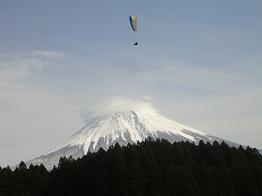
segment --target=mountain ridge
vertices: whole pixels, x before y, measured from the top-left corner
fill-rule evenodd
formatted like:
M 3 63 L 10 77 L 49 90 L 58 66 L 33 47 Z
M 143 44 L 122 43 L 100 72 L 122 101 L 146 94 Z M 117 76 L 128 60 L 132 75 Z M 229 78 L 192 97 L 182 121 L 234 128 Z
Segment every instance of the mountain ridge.
M 59 159 L 63 156 L 67 157 L 71 156 L 76 159 L 83 156 L 88 152 L 95 152 L 102 148 L 106 150 L 117 143 L 121 146 L 129 144 L 134 144 L 143 141 L 148 138 L 157 139 L 165 139 L 172 143 L 182 141 L 188 141 L 197 144 L 201 141 L 213 143 L 215 140 L 219 142 L 225 141 L 228 145 L 237 147 L 240 145 L 233 142 L 209 135 L 203 132 L 184 125 L 161 115 L 157 110 L 150 108 L 151 109 L 136 110 L 132 110 L 121 112 L 114 112 L 111 114 L 103 115 L 99 117 L 96 117 L 91 120 L 82 128 L 70 137 L 66 143 L 55 149 L 50 152 L 28 161 L 26 165 L 33 164 L 43 164 L 46 168 L 50 169 L 58 163 Z

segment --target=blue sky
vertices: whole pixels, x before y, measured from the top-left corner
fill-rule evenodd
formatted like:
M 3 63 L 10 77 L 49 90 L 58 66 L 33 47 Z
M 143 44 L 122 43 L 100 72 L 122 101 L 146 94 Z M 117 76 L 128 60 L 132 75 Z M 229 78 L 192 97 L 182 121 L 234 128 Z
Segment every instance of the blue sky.
M 26 160 L 49 150 L 82 126 L 90 113 L 103 109 L 110 99 L 121 98 L 133 100 L 149 100 L 162 113 L 171 118 L 208 133 L 244 144 L 262 148 L 262 103 L 262 29 L 261 18 L 262 2 L 254 0 L 248 1 L 240 0 L 200 1 L 101 1 L 67 1 L 57 0 L 35 1 L 1 0 L 0 5 L 0 153 L 1 160 L 0 165 L 13 164 L 21 160 Z M 137 37 L 138 47 L 133 46 L 134 34 L 129 27 L 128 15 L 135 15 L 139 16 Z

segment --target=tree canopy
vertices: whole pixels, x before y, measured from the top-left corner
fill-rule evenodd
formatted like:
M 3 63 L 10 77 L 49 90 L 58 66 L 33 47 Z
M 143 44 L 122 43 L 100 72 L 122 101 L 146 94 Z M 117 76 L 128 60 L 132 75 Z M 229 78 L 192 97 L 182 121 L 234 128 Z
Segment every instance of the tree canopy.
M 76 160 L 69 158 L 62 157 L 59 162 L 58 166 L 49 171 L 42 165 L 38 166 L 30 165 L 28 168 L 25 163 L 21 162 L 17 168 L 12 171 L 9 167 L 3 168 L 0 167 L 0 195 L 21 195 L 25 196 L 35 195 L 115 195 L 146 195 L 155 196 L 159 195 L 194 196 L 257 196 L 262 195 L 262 158 L 257 150 L 249 147 L 245 148 L 241 147 L 238 148 L 230 147 L 225 143 L 214 142 L 213 144 L 201 142 L 197 145 L 187 142 L 178 142 L 172 144 L 165 140 L 155 140 L 149 139 L 136 145 L 129 145 L 122 147 L 117 144 L 106 152 L 102 149 L 95 153 L 90 153 Z

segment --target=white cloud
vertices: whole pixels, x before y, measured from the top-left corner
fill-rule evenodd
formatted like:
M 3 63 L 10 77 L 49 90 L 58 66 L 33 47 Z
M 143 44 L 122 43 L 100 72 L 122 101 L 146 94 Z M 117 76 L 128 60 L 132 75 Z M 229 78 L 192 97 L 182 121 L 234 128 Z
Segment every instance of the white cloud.
M 124 96 L 114 96 L 110 97 L 107 97 L 103 99 L 96 99 L 95 104 L 93 104 L 89 102 L 87 107 L 85 107 L 82 105 L 76 108 L 82 115 L 83 120 L 87 122 L 88 122 L 90 118 L 97 116 L 105 115 L 110 114 L 117 112 L 134 111 L 138 110 L 149 111 L 154 110 L 152 111 L 156 111 L 158 110 L 153 107 L 153 99 L 149 96 L 138 96 L 134 97 L 128 96 L 130 97 Z
M 9 54 L 4 54 L 0 55 L 0 91 L 2 89 L 1 88 L 12 89 L 23 86 L 23 80 L 29 77 L 35 72 L 39 72 L 51 66 L 59 66 L 58 62 L 56 61 L 66 56 L 63 53 L 51 51 L 34 51 L 32 52 L 21 53 Z
M 32 70 L 30 71 L 37 70 L 41 70 L 46 67 L 52 65 L 58 65 L 55 63 L 57 59 L 58 60 L 62 59 L 66 56 L 64 53 L 52 51 L 34 51 L 30 52 L 18 53 L 8 54 L 4 54 L 0 55 L 0 71 L 4 69 L 28 70 Z
M 66 56 L 65 54 L 61 52 L 51 51 L 36 51 L 32 52 L 32 55 L 36 57 L 39 57 L 49 59 L 60 59 L 65 57 Z

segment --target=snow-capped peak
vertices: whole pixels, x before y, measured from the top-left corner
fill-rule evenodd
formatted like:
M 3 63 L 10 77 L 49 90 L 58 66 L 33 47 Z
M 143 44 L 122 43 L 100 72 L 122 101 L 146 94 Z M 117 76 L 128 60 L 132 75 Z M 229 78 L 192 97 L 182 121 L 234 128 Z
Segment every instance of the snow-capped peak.
M 137 105 L 133 109 L 120 111 L 118 112 L 112 111 L 94 118 L 90 119 L 85 126 L 69 138 L 68 142 L 67 142 L 59 148 L 26 163 L 29 164 L 38 164 L 43 163 L 46 167 L 50 169 L 57 164 L 61 156 L 77 158 L 82 156 L 89 151 L 92 152 L 98 151 L 102 147 L 105 151 L 111 146 L 117 143 L 121 145 L 124 145 L 140 142 L 150 137 L 153 139 L 165 139 L 171 142 L 180 141 L 187 141 L 197 143 L 201 140 L 212 143 L 214 140 L 221 141 L 226 141 L 218 138 L 214 137 L 182 124 L 163 116 L 149 104 L 143 104 L 141 105 Z M 230 145 L 235 145 L 234 143 L 227 141 Z
M 115 112 L 110 115 L 95 118 L 89 121 L 89 123 L 79 131 L 70 138 L 70 140 L 63 146 L 82 146 L 85 153 L 88 151 L 96 151 L 101 147 L 107 149 L 111 145 L 117 142 L 122 144 L 133 143 L 144 140 L 149 137 L 155 138 L 161 138 L 159 134 L 164 135 L 170 139 L 176 136 L 193 142 L 197 142 L 199 140 L 194 136 L 192 136 L 192 133 L 196 133 L 197 135 L 201 135 L 206 136 L 206 134 L 194 129 L 169 119 L 159 114 L 156 109 L 148 108 L 146 110 L 140 109 L 133 110 L 129 111 L 119 112 Z

